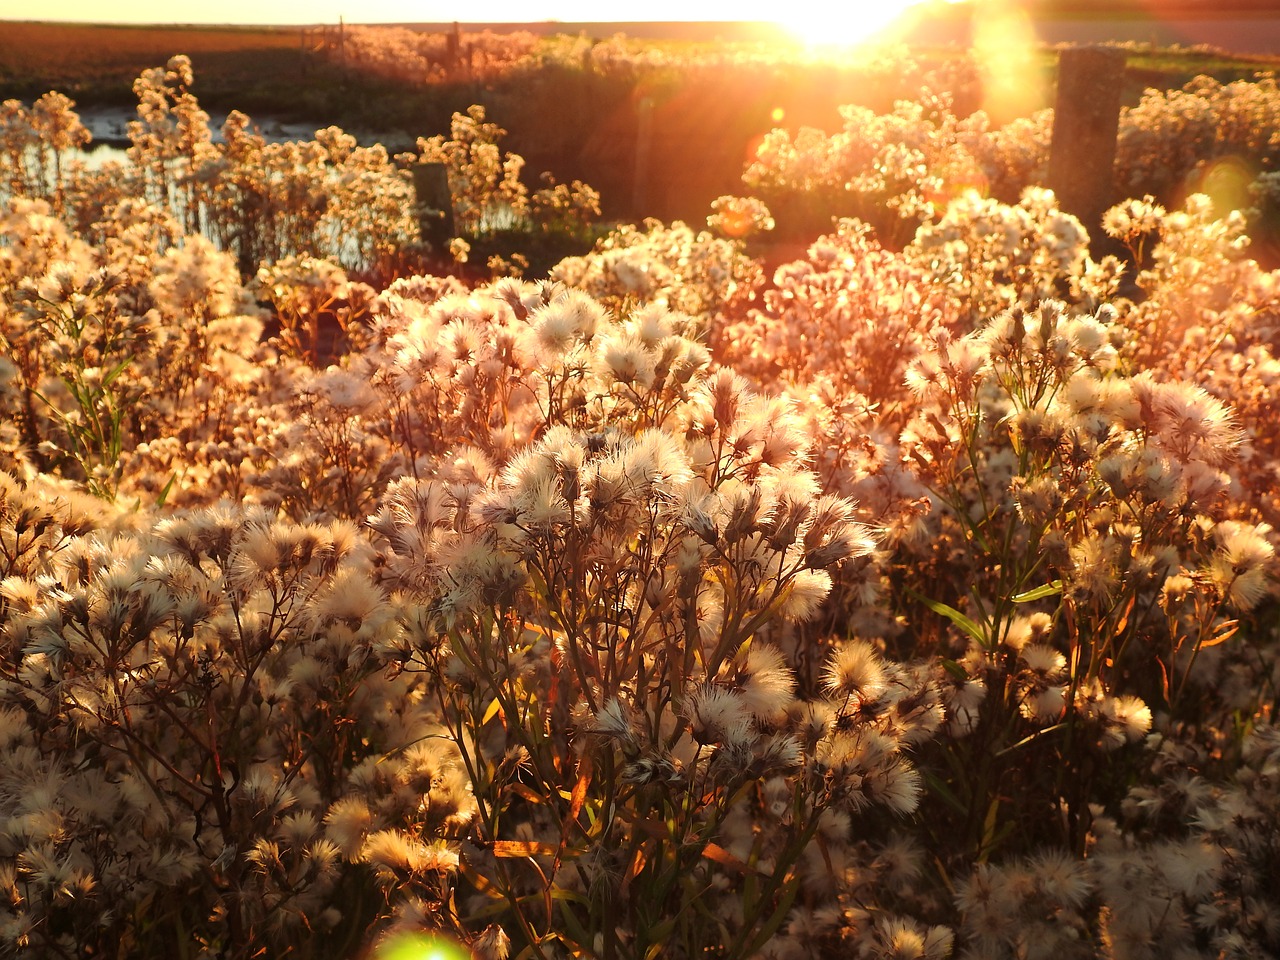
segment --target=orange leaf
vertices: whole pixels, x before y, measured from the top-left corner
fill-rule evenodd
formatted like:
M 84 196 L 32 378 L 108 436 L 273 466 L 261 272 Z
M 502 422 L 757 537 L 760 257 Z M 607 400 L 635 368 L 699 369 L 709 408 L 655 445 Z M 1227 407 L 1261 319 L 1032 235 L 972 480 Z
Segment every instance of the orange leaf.
M 628 893 L 632 882 L 639 874 L 643 869 L 647 861 L 644 851 L 642 847 L 638 847 L 624 875 L 620 890 L 624 896 Z
M 754 872 L 746 863 L 715 843 L 708 843 L 702 852 L 704 857 L 719 863 L 743 874 Z
M 493 842 L 492 851 L 496 858 L 526 858 L 536 856 L 554 856 L 558 850 L 554 844 L 526 841 L 498 840 Z
M 578 774 L 570 799 L 570 807 L 562 821 L 560 845 L 556 852 L 555 869 L 559 867 L 561 855 L 567 843 L 570 830 L 575 827 L 586 837 L 586 831 L 578 822 L 578 816 L 583 806 L 592 776 L 592 768 L 589 755 L 584 754 L 579 761 Z
M 593 769 L 589 754 L 584 754 L 579 763 L 579 775 L 572 793 L 570 809 L 566 818 L 566 823 L 576 820 L 582 809 L 592 777 Z
M 1127 625 L 1130 616 L 1134 607 L 1136 599 L 1136 595 L 1130 597 L 1124 612 L 1114 628 L 1113 634 L 1117 636 L 1122 633 Z
M 540 804 L 545 802 L 545 797 L 535 791 L 530 787 L 522 783 L 516 782 L 507 785 L 507 788 L 523 799 L 532 804 Z
M 1233 620 L 1223 623 L 1219 633 L 1202 644 L 1202 648 L 1212 647 L 1220 644 L 1232 638 L 1237 632 L 1239 628 L 1239 624 L 1237 620 Z

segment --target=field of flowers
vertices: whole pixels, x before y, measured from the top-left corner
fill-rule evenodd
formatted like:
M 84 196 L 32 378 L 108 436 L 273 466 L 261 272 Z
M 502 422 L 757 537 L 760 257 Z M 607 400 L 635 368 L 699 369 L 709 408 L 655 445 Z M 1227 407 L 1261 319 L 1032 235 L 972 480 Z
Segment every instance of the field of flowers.
M 87 167 L 75 105 L 58 93 L 0 108 L 0 955 L 33 958 L 438 956 L 439 941 L 396 942 L 405 933 L 438 935 L 482 958 L 1115 958 L 1280 958 L 1280 626 L 1275 553 L 1280 506 L 1280 278 L 1250 254 L 1280 208 L 1280 90 L 1271 78 L 1152 91 L 1121 119 L 1116 183 L 1130 198 L 1083 224 L 1044 187 L 1050 115 L 997 124 L 929 87 L 885 113 L 850 106 L 837 133 L 777 130 L 702 225 L 657 221 L 601 227 L 599 195 L 585 183 L 529 185 L 482 106 L 398 156 L 330 127 L 308 142 L 269 144 L 237 113 L 214 141 L 184 56 L 141 76 L 127 163 Z M 434 235 L 441 214 L 414 201 L 415 176 L 444 167 L 455 235 Z M 798 258 L 766 270 L 761 239 L 785 224 L 793 237 L 817 223 Z M 1240 211 L 1212 189 L 1223 166 L 1250 172 Z

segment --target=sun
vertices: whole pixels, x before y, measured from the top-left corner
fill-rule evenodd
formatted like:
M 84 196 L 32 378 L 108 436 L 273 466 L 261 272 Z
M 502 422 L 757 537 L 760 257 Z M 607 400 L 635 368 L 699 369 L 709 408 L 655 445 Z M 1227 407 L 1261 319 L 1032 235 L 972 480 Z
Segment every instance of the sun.
M 845 0 L 845 2 L 816 9 L 803 3 L 796 4 L 793 12 L 780 14 L 775 10 L 771 18 L 799 42 L 813 48 L 853 47 L 881 41 L 910 9 L 933 0 Z

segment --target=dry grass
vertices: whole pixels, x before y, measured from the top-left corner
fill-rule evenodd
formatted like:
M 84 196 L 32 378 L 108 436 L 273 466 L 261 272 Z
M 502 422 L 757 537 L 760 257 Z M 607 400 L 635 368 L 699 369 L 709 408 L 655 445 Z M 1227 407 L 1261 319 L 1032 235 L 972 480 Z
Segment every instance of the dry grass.
M 0 28 L 0 96 L 35 96 L 54 88 L 75 97 L 90 94 L 96 99 L 132 101 L 131 84 L 142 70 L 165 63 L 173 54 L 185 53 L 192 59 L 203 95 L 282 82 L 296 83 L 302 78 L 301 28 L 251 27 L 137 26 L 11 22 Z

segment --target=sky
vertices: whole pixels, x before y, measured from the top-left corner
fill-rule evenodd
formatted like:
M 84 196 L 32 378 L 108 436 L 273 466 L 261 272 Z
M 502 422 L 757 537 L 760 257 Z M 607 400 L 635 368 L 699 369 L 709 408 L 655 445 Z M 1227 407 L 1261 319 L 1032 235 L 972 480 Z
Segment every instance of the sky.
M 203 24 L 336 24 L 341 16 L 347 23 L 483 23 L 677 21 L 776 21 L 793 36 L 818 45 L 859 43 L 894 23 L 905 8 L 925 0 L 646 0 L 642 3 L 607 4 L 597 0 L 227 0 L 186 2 L 171 0 L 0 0 L 0 34 L 6 20 L 51 20 L 98 23 Z M 1280 16 L 1242 21 L 1208 19 L 1191 24 L 1155 16 L 1120 26 L 1108 20 L 1065 21 L 1038 38 L 1046 43 L 1094 43 L 1104 40 L 1131 40 L 1158 44 L 1211 44 L 1239 53 L 1280 54 Z M 982 0 L 985 12 L 994 7 L 1016 9 L 1020 0 Z M 1160 0 L 1148 0 L 1154 12 Z M 1279 8 L 1280 0 L 1266 0 Z
M 349 23 L 425 22 L 533 22 L 549 20 L 572 22 L 652 20 L 732 21 L 777 19 L 777 0 L 739 0 L 735 2 L 692 3 L 687 0 L 647 0 L 641 5 L 602 4 L 599 0 L 485 0 L 478 2 L 431 0 L 245 0 L 222 0 L 216 3 L 176 3 L 172 0 L 75 0 L 0 0 L 0 21 L 33 19 L 106 23 L 200 23 L 269 24 L 336 23 L 341 16 Z M 875 2 L 874 7 L 885 7 L 885 2 Z

